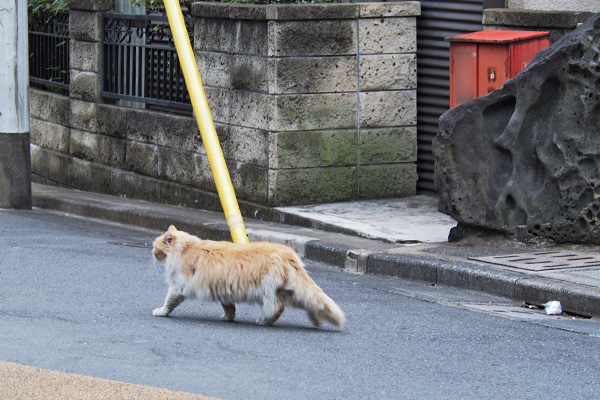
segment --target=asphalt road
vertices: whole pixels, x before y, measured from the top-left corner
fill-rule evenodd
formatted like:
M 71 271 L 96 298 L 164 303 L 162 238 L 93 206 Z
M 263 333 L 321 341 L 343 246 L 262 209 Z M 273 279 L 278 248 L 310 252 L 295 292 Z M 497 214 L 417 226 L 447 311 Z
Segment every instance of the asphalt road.
M 600 388 L 600 324 L 595 320 L 548 317 L 538 311 L 514 306 L 502 299 L 440 287 L 429 287 L 388 278 L 344 274 L 328 267 L 309 265 L 309 273 L 346 313 L 348 323 L 344 329 L 314 329 L 303 311 L 287 310 L 273 327 L 267 328 L 253 324 L 259 313 L 258 306 L 239 305 L 237 323 L 220 322 L 221 306 L 192 300 L 184 303 L 168 318 L 152 317 L 152 310 L 162 304 L 167 290 L 162 271 L 153 264 L 149 248 L 132 246 L 151 242 L 158 233 L 45 211 L 1 211 L 0 215 L 0 360 L 66 372 L 230 399 L 413 399 L 597 398 Z

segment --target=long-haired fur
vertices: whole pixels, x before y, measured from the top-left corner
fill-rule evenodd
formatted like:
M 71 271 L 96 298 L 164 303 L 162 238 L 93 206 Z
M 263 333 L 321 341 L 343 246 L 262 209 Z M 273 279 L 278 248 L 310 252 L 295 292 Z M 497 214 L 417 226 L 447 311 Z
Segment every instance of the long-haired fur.
M 165 270 L 169 289 L 164 305 L 153 312 L 154 316 L 168 316 L 184 299 L 197 297 L 201 299 L 220 302 L 224 310 L 222 320 L 233 321 L 235 317 L 235 304 L 240 302 L 257 303 L 262 307 L 263 316 L 256 321 L 260 325 L 271 325 L 279 318 L 286 305 L 306 310 L 311 321 L 317 327 L 325 320 L 337 327 L 343 326 L 345 319 L 344 313 L 309 276 L 297 254 L 288 246 L 267 242 L 261 242 L 242 244 L 204 240 L 170 226 L 168 230 L 154 241 L 152 253 L 157 260 L 165 263 Z

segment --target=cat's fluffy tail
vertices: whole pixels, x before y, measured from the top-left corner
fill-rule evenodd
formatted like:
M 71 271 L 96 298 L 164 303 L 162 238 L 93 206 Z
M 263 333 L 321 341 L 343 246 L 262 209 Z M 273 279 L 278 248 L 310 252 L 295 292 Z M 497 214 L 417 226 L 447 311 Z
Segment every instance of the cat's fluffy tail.
M 292 289 L 293 293 L 292 297 L 294 303 L 307 311 L 313 323 L 318 326 L 324 319 L 333 325 L 337 327 L 342 327 L 345 323 L 345 315 L 338 305 L 329 297 L 323 291 L 308 274 L 304 268 L 302 263 L 298 257 L 295 258 L 290 266 L 293 273 L 297 279 L 297 281 Z

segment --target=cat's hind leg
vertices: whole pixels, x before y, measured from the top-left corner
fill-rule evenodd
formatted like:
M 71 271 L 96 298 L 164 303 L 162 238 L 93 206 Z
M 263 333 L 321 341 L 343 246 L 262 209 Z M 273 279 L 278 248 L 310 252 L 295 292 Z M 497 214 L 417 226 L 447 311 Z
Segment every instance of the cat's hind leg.
M 179 305 L 185 300 L 185 298 L 182 293 L 182 288 L 170 287 L 163 306 L 159 308 L 153 309 L 153 316 L 166 317 Z
M 222 307 L 223 307 L 224 313 L 221 317 L 221 321 L 225 321 L 229 322 L 234 321 L 236 314 L 236 309 L 235 304 L 229 304 L 221 303 Z
M 310 310 L 307 312 L 309 318 L 315 327 L 320 327 L 322 322 L 322 321 L 316 313 Z
M 262 312 L 263 310 L 263 316 L 257 320 L 257 324 L 265 326 L 269 326 L 276 322 L 284 311 L 284 305 L 280 299 L 276 298 L 273 300 L 267 300 L 263 301 Z

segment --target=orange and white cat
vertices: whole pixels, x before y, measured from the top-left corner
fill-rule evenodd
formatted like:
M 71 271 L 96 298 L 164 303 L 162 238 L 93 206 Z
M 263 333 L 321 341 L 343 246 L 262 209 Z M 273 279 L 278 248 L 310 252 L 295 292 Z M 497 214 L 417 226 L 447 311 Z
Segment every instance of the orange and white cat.
M 222 321 L 233 321 L 236 314 L 235 303 L 246 302 L 259 304 L 262 308 L 263 316 L 256 321 L 261 325 L 271 325 L 280 317 L 286 305 L 306 310 L 311 321 L 317 327 L 325 320 L 338 327 L 344 326 L 345 318 L 344 313 L 340 309 L 309 276 L 297 254 L 288 246 L 267 242 L 261 242 L 242 244 L 204 240 L 170 226 L 169 230 L 154 240 L 152 253 L 157 261 L 165 262 L 165 269 L 169 290 L 163 306 L 152 311 L 155 316 L 167 316 L 187 298 L 197 297 L 201 299 L 220 302 L 224 310 Z

